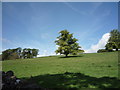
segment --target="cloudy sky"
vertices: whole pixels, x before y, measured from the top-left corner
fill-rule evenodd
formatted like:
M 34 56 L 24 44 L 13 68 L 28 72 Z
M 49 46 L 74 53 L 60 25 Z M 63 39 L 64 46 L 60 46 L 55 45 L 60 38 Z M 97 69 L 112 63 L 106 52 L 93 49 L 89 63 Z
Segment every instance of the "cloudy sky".
M 54 52 L 57 48 L 56 44 L 53 42 L 55 41 L 57 36 L 59 36 L 58 32 L 62 30 L 66 29 L 71 33 L 73 33 L 74 37 L 78 39 L 79 40 L 78 42 L 80 46 L 84 49 L 86 53 L 92 53 L 96 52 L 99 48 L 104 48 L 104 46 L 109 38 L 109 32 L 114 29 L 118 29 L 118 3 L 116 2 L 75 2 L 77 3 L 69 2 L 71 3 L 65 2 L 15 2 L 17 3 L 13 2 L 7 3 L 9 2 L 3 2 L 2 5 L 2 38 L 0 38 L 2 42 L 2 49 L 1 51 L 6 49 L 13 48 L 21 47 L 24 48 L 36 48 L 40 50 L 39 55 L 40 53 L 40 56 L 48 55 L 52 55 L 56 53 Z

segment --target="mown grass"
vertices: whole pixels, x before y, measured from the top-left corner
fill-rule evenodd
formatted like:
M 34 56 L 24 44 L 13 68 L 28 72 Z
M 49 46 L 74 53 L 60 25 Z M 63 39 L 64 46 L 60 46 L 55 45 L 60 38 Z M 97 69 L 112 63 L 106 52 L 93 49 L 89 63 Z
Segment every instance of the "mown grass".
M 85 87 L 107 87 L 112 87 L 110 86 L 114 83 L 108 83 L 113 79 L 109 79 L 113 77 L 116 78 L 118 78 L 118 52 L 111 52 L 109 53 L 98 53 L 84 54 L 79 56 L 73 57 L 64 58 L 64 56 L 55 56 L 43 57 L 31 59 L 25 59 L 11 60 L 3 61 L 2 63 L 2 67 L 3 71 L 13 70 L 14 71 L 16 76 L 20 78 L 28 78 L 28 79 L 32 76 L 31 80 L 36 82 L 44 87 L 48 87 L 52 88 L 59 87 L 65 88 L 70 87 L 75 87 L 79 88 L 84 87 L 84 84 L 85 83 L 86 86 Z M 100 80 L 105 80 L 109 81 L 105 83 L 104 83 Z M 96 81 L 89 85 L 90 81 L 94 80 Z M 82 79 L 80 78 L 83 77 L 83 81 L 82 81 L 78 81 Z M 97 85 L 100 81 L 102 84 Z M 107 79 L 103 79 L 103 77 L 107 77 Z M 113 81 L 114 82 L 118 82 L 114 79 Z M 68 74 L 67 75 L 64 73 L 68 72 Z M 94 84 L 96 85 L 91 85 Z M 83 83 L 81 82 L 85 82 Z M 105 85 L 102 85 L 103 84 Z

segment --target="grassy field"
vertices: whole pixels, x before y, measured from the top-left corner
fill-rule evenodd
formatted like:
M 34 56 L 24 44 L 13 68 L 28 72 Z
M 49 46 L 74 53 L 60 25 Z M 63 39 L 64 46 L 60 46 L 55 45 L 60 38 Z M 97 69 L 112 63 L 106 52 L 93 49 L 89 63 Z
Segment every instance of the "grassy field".
M 117 83 L 120 83 L 118 79 L 118 52 L 112 52 L 108 53 L 96 53 L 86 54 L 80 55 L 82 56 L 64 58 L 63 56 L 55 56 L 43 57 L 31 59 L 25 59 L 11 60 L 7 60 L 2 62 L 2 67 L 3 71 L 13 70 L 14 71 L 16 76 L 20 78 L 25 78 L 34 81 L 43 87 L 56 88 L 56 87 L 67 88 L 73 88 L 71 87 L 78 88 L 82 88 L 86 87 L 88 88 L 115 87 L 120 87 Z M 29 77 L 33 76 L 32 77 L 32 78 Z

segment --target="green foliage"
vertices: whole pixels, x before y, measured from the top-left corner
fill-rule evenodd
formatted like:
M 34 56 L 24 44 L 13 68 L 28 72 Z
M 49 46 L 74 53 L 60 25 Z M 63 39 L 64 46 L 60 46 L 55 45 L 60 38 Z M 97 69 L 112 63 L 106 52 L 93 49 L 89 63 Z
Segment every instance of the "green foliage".
M 105 47 L 106 47 L 106 50 L 111 51 L 114 49 L 116 49 L 117 52 L 119 48 L 120 50 L 120 32 L 116 29 L 112 30 L 110 33 L 110 37 L 108 41 L 108 42 Z
M 105 47 L 106 47 L 106 49 L 108 52 L 112 52 L 113 50 L 113 48 L 114 44 L 112 43 L 107 43 Z
M 37 56 L 38 55 L 38 51 L 40 50 L 36 49 L 24 48 L 22 54 L 24 59 L 25 58 L 32 58 Z
M 97 52 L 97 53 L 108 52 L 108 50 L 104 49 L 99 49 Z
M 8 49 L 2 52 L 2 60 L 13 59 L 18 59 L 19 57 L 18 52 L 18 48 L 14 49 Z
M 76 55 L 80 53 L 85 51 L 80 49 L 81 48 L 77 42 L 79 40 L 75 38 L 73 38 L 73 34 L 70 34 L 67 30 L 63 30 L 59 32 L 60 36 L 56 38 L 58 39 L 55 41 L 56 45 L 58 45 L 59 46 L 57 50 L 55 51 L 57 55 L 58 53 L 66 55 L 67 58 L 68 54 L 75 55 Z
M 23 49 L 19 47 L 19 48 L 12 49 L 8 49 L 2 52 L 2 60 L 7 60 L 14 59 L 27 58 L 33 58 L 37 56 L 38 54 L 38 49 L 34 49 L 26 48 L 22 50 Z

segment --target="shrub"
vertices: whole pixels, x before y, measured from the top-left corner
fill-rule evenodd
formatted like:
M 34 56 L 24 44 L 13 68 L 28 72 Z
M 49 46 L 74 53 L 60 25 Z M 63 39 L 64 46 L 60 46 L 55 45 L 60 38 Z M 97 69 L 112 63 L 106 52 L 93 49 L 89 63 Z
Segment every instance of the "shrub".
M 97 53 L 108 52 L 108 50 L 104 49 L 99 49 L 97 52 Z

